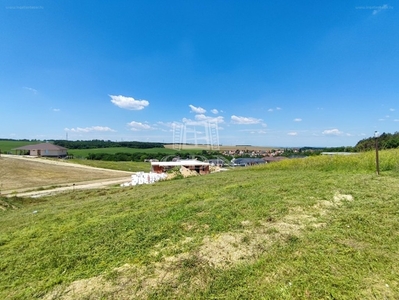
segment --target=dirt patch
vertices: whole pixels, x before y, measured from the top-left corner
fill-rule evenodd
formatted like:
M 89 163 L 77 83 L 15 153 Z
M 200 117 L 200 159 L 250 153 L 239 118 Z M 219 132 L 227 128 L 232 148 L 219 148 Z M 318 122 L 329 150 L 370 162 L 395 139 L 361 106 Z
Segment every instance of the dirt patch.
M 202 244 L 198 249 L 188 253 L 183 253 L 173 256 L 164 256 L 161 262 L 157 262 L 145 267 L 141 267 L 133 265 L 126 265 L 115 269 L 107 276 L 103 275 L 74 282 L 67 287 L 58 288 L 44 298 L 48 300 L 57 299 L 95 299 L 109 296 L 114 299 L 146 299 L 154 290 L 167 286 L 172 286 L 175 294 L 175 299 L 179 298 L 179 289 L 189 286 L 197 289 L 206 286 L 206 279 L 200 274 L 195 273 L 190 278 L 190 282 L 180 282 L 178 277 L 187 271 L 187 265 L 193 265 L 198 268 L 199 263 L 203 269 L 209 268 L 226 269 L 240 263 L 251 263 L 273 244 L 278 241 L 283 241 L 293 236 L 301 236 L 307 226 L 320 227 L 322 223 L 318 223 L 317 215 L 321 215 L 320 212 L 327 213 L 330 208 L 334 208 L 346 201 L 353 201 L 353 196 L 336 193 L 330 201 L 320 201 L 307 211 L 300 207 L 291 208 L 288 214 L 280 220 L 276 221 L 263 220 L 259 222 L 257 226 L 248 220 L 242 220 L 243 230 L 236 232 L 227 232 L 214 236 L 203 237 Z M 153 254 L 158 256 L 171 249 L 180 249 L 181 245 L 194 242 L 193 238 L 185 237 L 180 243 L 162 248 L 159 246 Z M 373 288 L 378 288 L 381 295 L 389 296 L 391 295 L 384 285 L 375 284 Z M 353 244 L 352 240 L 344 243 Z
M 382 278 L 380 278 L 376 275 L 365 279 L 363 282 L 364 289 L 361 289 L 360 296 L 363 299 L 397 299 L 397 296 L 394 291 L 397 289 L 398 283 L 396 282 L 388 282 Z
M 112 170 L 89 167 L 80 165 L 37 158 L 29 158 L 9 155 L 2 157 L 0 164 L 0 180 L 1 184 L 0 188 L 3 194 L 15 192 L 21 192 L 37 188 L 70 183 L 77 183 L 102 179 L 111 179 L 120 178 L 124 176 L 128 177 L 131 173 L 127 172 Z

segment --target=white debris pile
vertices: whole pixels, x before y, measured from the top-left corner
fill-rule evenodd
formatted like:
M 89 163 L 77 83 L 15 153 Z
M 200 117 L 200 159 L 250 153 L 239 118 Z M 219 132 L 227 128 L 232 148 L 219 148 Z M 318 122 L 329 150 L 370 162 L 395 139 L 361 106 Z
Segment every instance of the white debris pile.
M 151 173 L 141 172 L 137 172 L 131 176 L 132 180 L 128 182 L 121 184 L 122 187 L 139 185 L 144 184 L 151 184 L 157 181 L 166 179 L 167 177 L 166 173 L 157 173 L 149 172 Z

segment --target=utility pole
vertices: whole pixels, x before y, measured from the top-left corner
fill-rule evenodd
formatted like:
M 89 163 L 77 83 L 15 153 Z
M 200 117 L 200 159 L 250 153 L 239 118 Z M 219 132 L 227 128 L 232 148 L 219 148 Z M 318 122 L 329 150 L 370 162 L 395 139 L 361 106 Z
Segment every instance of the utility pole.
M 376 174 L 379 175 L 380 175 L 379 159 L 378 146 L 378 134 L 376 130 L 374 134 L 375 142 L 376 159 Z

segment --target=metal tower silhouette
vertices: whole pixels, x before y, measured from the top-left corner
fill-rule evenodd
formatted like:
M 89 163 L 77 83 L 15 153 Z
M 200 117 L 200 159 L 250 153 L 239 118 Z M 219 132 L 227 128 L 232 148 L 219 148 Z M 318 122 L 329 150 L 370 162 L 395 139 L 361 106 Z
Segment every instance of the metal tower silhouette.
M 199 121 L 194 122 L 190 122 L 178 123 L 173 123 L 173 148 L 177 150 L 181 150 L 185 144 L 189 144 L 197 146 L 200 145 L 206 145 L 208 149 L 213 150 L 219 150 L 220 148 L 219 143 L 218 126 L 217 122 L 207 121 Z M 198 130 L 197 128 L 202 128 L 203 131 Z

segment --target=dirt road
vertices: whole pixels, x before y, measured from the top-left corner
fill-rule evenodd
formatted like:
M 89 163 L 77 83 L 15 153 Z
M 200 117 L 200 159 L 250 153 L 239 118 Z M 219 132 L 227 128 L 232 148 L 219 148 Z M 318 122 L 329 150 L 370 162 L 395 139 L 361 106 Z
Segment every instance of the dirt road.
M 1 195 L 25 197 L 39 197 L 54 194 L 71 190 L 104 188 L 108 186 L 131 181 L 132 172 L 104 169 L 87 166 L 65 162 L 46 159 L 12 155 L 2 155 L 0 159 L 0 180 L 1 188 L 6 190 L 1 190 Z
M 39 197 L 52 195 L 63 192 L 68 191 L 77 190 L 90 189 L 94 189 L 105 188 L 111 185 L 119 184 L 130 181 L 132 177 L 124 177 L 119 179 L 115 179 L 90 181 L 77 184 L 70 184 L 66 186 L 59 187 L 46 190 L 39 190 L 27 192 L 19 192 L 15 193 L 15 191 L 5 191 L 4 193 L 7 197 L 11 197 L 15 196 L 20 197 L 31 197 L 35 198 Z

